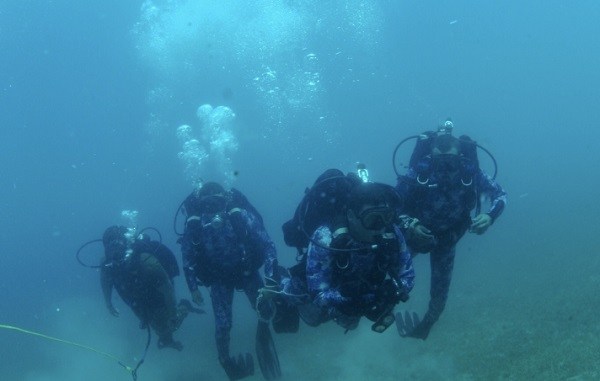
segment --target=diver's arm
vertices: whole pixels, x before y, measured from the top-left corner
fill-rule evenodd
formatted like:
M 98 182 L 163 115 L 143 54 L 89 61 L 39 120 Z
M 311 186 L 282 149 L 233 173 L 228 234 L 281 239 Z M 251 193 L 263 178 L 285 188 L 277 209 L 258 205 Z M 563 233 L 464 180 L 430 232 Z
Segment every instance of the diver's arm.
M 257 217 L 245 210 L 244 209 L 243 215 L 248 227 L 248 233 L 251 243 L 259 252 L 264 253 L 264 273 L 265 277 L 273 279 L 274 275 L 274 269 L 276 269 L 278 264 L 277 253 L 275 246 L 264 226 Z
M 106 306 L 111 314 L 118 317 L 119 313 L 113 305 L 112 302 L 112 291 L 114 282 L 112 274 L 110 270 L 104 266 L 101 269 L 100 274 L 101 286 Z
M 111 275 L 109 271 L 104 267 L 102 267 L 100 273 L 101 286 L 105 302 L 107 306 L 112 304 L 112 296 L 113 280 Z
M 415 272 L 412 263 L 412 256 L 407 246 L 404 238 L 399 228 L 395 226 L 395 231 L 398 241 L 398 262 L 399 266 L 398 273 L 390 275 L 393 277 L 397 277 L 397 281 L 401 294 L 406 301 L 410 292 L 414 286 Z
M 307 264 L 306 273 L 308 290 L 310 294 L 315 295 L 313 302 L 317 305 L 323 307 L 329 307 L 338 306 L 349 299 L 342 296 L 339 290 L 332 286 L 332 252 L 326 248 L 331 242 L 332 235 L 330 229 L 326 227 L 321 227 L 314 232 L 313 236 L 313 240 L 319 243 L 319 246 L 312 243 L 309 246 L 307 254 Z
M 480 171 L 480 179 L 479 183 L 480 191 L 484 194 L 488 196 L 491 201 L 491 205 L 487 213 L 492 219 L 492 223 L 500 216 L 504 209 L 507 203 L 507 194 L 501 186 L 493 179 L 488 175 L 482 171 Z
M 193 301 L 198 305 L 203 305 L 203 297 L 198 287 L 202 285 L 198 278 L 196 268 L 197 264 L 195 259 L 197 254 L 196 250 L 201 248 L 193 245 L 189 236 L 185 235 L 181 242 L 184 276 Z
M 189 234 L 185 234 L 181 242 L 182 257 L 183 263 L 183 268 L 184 274 L 189 291 L 192 292 L 196 291 L 200 285 L 197 278 L 195 266 L 196 266 L 195 259 L 196 254 L 190 238 L 189 239 Z
M 403 200 L 403 207 L 399 209 L 398 214 L 399 225 L 403 232 L 409 229 L 413 229 L 420 221 L 414 216 L 414 203 L 410 201 L 414 199 L 414 184 L 416 181 L 416 171 L 410 168 L 406 174 L 398 177 L 395 189 L 400 198 Z

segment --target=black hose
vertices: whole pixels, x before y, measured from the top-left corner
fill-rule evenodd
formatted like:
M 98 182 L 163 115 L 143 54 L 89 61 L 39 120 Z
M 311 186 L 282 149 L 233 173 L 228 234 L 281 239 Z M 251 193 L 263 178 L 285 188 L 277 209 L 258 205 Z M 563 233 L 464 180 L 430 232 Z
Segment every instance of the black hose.
M 100 242 L 102 242 L 102 239 L 95 239 L 90 241 L 89 241 L 80 246 L 76 253 L 76 258 L 77 260 L 82 266 L 95 269 L 101 267 L 101 265 L 89 265 L 82 261 L 80 257 L 80 254 L 83 249 L 90 244 Z
M 142 233 L 148 230 L 151 230 L 155 232 L 158 236 L 159 240 L 159 243 L 162 244 L 162 236 L 160 232 L 157 228 L 151 227 L 146 227 L 141 230 L 140 231 L 139 235 L 144 234 Z
M 397 177 L 401 176 L 400 175 L 399 171 L 396 165 L 396 159 L 397 153 L 399 149 L 403 144 L 409 140 L 414 139 L 418 139 L 420 135 L 414 135 L 406 138 L 401 141 L 396 146 L 393 152 L 392 161 L 394 171 Z M 474 144 L 478 148 L 485 152 L 492 160 L 494 166 L 494 170 L 492 178 L 495 180 L 498 172 L 498 167 L 497 162 L 495 158 L 490 151 L 485 148 L 474 141 L 462 140 L 460 141 L 465 143 Z
M 394 171 L 397 177 L 401 176 L 396 165 L 396 159 L 397 153 L 399 149 L 403 144 L 409 140 L 414 139 L 418 139 L 420 135 L 414 135 L 406 138 L 397 144 L 393 152 L 392 161 Z
M 494 166 L 494 172 L 492 178 L 494 181 L 496 178 L 498 170 L 498 166 L 495 158 L 491 153 L 490 151 L 480 145 L 476 143 L 475 143 L 478 148 L 479 148 L 488 154 L 488 156 L 492 159 Z

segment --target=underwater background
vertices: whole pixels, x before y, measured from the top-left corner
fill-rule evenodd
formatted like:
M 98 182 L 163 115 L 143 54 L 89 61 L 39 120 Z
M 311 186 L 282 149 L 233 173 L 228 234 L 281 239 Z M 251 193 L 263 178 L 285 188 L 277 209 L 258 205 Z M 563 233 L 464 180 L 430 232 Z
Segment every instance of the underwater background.
M 106 226 L 125 223 L 121 212 L 136 209 L 138 227 L 154 226 L 162 233 L 163 242 L 181 259 L 173 226 L 178 206 L 199 179 L 219 181 L 242 190 L 262 214 L 283 265 L 295 264 L 295 250 L 284 245 L 281 224 L 291 217 L 304 192 L 323 170 L 334 167 L 353 172 L 358 162 L 366 163 L 372 180 L 395 184 L 391 156 L 396 144 L 408 136 L 432 129 L 451 116 L 457 135 L 467 134 L 493 153 L 499 165 L 497 181 L 507 190 L 509 202 L 503 215 L 484 236 L 467 235 L 458 245 L 453 281 L 446 310 L 426 341 L 399 338 L 394 326 L 382 334 L 372 332 L 368 321 L 346 334 L 332 322 L 313 329 L 302 324 L 298 334 L 274 336 L 285 380 L 594 380 L 600 378 L 600 231 L 598 202 L 600 150 L 600 1 L 336 0 L 146 0 L 2 0 L 0 8 L 0 322 L 97 348 L 133 366 L 142 354 L 147 335 L 117 295 L 113 299 L 122 316 L 113 318 L 103 304 L 98 272 L 81 266 L 74 256 L 81 244 L 100 237 Z M 0 381 L 130 380 L 131 376 L 115 361 L 77 347 L 7 329 L 0 329 Z M 226 380 L 215 353 L 213 314 L 207 304 L 208 314 L 190 316 L 175 335 L 184 345 L 183 352 L 157 349 L 154 341 L 138 374 L 140 381 Z M 244 295 L 235 295 L 232 353 L 253 352 L 256 318 Z M 429 288 L 428 257 L 415 257 L 416 285 L 409 301 L 396 309 L 425 312 Z M 80 255 L 93 263 L 102 255 L 101 245 L 89 245 Z M 182 276 L 176 279 L 177 296 L 190 298 Z M 408 160 L 412 144 L 401 147 L 399 163 Z M 493 166 L 480 151 L 483 168 L 491 173 Z M 263 379 L 258 368 L 252 380 Z

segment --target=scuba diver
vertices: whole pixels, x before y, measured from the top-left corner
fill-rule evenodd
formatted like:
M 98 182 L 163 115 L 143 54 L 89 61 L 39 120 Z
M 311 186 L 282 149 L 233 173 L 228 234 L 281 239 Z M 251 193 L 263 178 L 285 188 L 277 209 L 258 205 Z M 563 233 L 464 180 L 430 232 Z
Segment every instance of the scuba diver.
M 136 238 L 134 229 L 129 229 L 123 226 L 111 226 L 105 230 L 102 240 L 104 247 L 105 256 L 100 266 L 101 284 L 106 306 L 113 316 L 120 316 L 112 301 L 112 289 L 115 288 L 122 299 L 133 311 L 140 320 L 140 327 L 144 329 L 153 329 L 159 337 L 158 348 L 169 347 L 180 351 L 183 347 L 181 343 L 173 339 L 173 334 L 179 327 L 189 312 L 203 313 L 203 311 L 192 307 L 190 302 L 183 299 L 176 306 L 176 301 L 173 278 L 179 274 L 179 269 L 174 255 L 166 246 L 159 242 L 151 240 L 148 235 L 140 234 Z
M 399 334 L 403 337 L 426 339 L 434 323 L 438 320 L 446 305 L 453 269 L 456 245 L 467 231 L 480 235 L 484 233 L 500 216 L 507 202 L 506 191 L 494 180 L 497 172 L 496 162 L 490 152 L 465 135 L 458 138 L 452 135 L 453 123 L 448 119 L 436 132 L 428 131 L 420 135 L 408 137 L 398 144 L 393 155 L 394 167 L 397 177 L 396 190 L 404 202 L 400 217 L 409 248 L 414 253 L 430 253 L 431 282 L 430 287 L 430 299 L 428 309 L 422 319 L 415 313 L 396 314 L 396 321 Z M 416 143 L 406 174 L 401 175 L 396 167 L 396 155 L 400 146 L 411 139 L 415 139 Z M 477 154 L 478 147 L 487 153 L 494 163 L 495 169 L 492 178 L 480 169 Z M 486 196 L 491 204 L 486 212 L 481 212 L 481 202 Z M 475 209 L 475 217 L 470 215 Z
M 406 301 L 414 284 L 414 274 L 411 257 L 399 228 L 395 223 L 400 200 L 393 187 L 384 184 L 369 182 L 364 168 L 359 167 L 358 175 L 350 174 L 346 176 L 339 170 L 331 169 L 324 172 L 307 192 L 297 209 L 294 218 L 283 225 L 285 243 L 298 249 L 298 264 L 289 269 L 290 276 L 282 276 L 279 284 L 270 283 L 261 292 L 261 298 L 276 300 L 276 305 L 294 306 L 300 318 L 309 326 L 317 326 L 325 322 L 333 320 L 347 331 L 357 327 L 362 316 L 373 321 L 372 330 L 380 333 L 386 330 L 394 321 L 393 309 L 400 302 Z M 282 326 L 297 327 L 288 309 Z M 272 322 L 278 321 L 279 307 Z
M 263 303 L 258 309 L 256 305 L 258 291 L 264 284 L 258 270 L 264 265 L 265 277 L 273 278 L 277 267 L 277 256 L 275 246 L 266 231 L 261 216 L 242 193 L 235 189 L 227 191 L 219 184 L 214 182 L 208 182 L 194 191 L 182 203 L 186 216 L 185 230 L 180 240 L 186 280 L 194 302 L 200 306 L 204 301 L 198 286 L 209 287 L 215 321 L 215 335 L 219 361 L 231 381 L 254 375 L 254 364 L 252 354 L 247 354 L 230 357 L 230 333 L 232 326 L 232 307 L 234 290 L 243 290 L 248 298 L 252 308 L 256 308 L 259 316 L 256 337 L 256 353 L 263 376 L 268 380 L 280 378 L 279 362 L 269 327 L 269 322 L 273 314 L 273 306 L 269 303 Z

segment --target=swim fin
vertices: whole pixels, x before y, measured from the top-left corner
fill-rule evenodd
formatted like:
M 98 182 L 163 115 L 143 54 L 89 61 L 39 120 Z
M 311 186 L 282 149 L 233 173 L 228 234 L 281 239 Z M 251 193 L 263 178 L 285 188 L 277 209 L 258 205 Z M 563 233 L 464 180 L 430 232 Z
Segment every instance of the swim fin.
M 221 364 L 227 375 L 230 381 L 235 381 L 250 376 L 254 375 L 254 364 L 252 356 L 249 352 L 244 355 L 240 354 L 237 358 L 235 357 L 229 357 L 224 359 L 220 359 Z
M 256 351 L 259 364 L 262 374 L 266 380 L 273 380 L 281 378 L 281 372 L 278 357 L 269 327 L 269 323 L 264 321 L 259 321 L 258 323 L 256 337 Z

